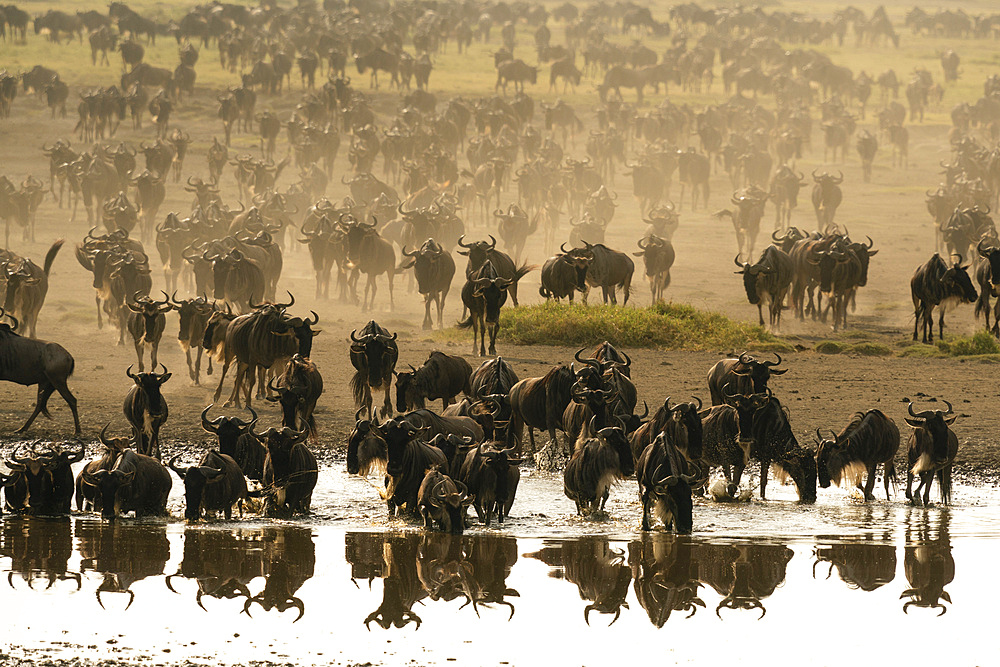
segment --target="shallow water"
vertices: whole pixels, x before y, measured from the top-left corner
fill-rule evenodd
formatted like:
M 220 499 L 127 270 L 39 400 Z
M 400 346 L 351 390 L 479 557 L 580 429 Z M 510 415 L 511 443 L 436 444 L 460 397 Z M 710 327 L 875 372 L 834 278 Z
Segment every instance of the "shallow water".
M 315 514 L 304 522 L 240 521 L 198 524 L 123 520 L 111 526 L 85 514 L 56 521 L 5 516 L 0 527 L 0 570 L 9 584 L 4 595 L 7 622 L 0 626 L 0 645 L 13 656 L 236 663 L 258 660 L 295 663 L 370 662 L 385 664 L 539 664 L 557 646 L 560 664 L 608 665 L 635 651 L 653 652 L 670 662 L 738 659 L 740 664 L 843 664 L 860 658 L 866 664 L 899 659 L 901 649 L 921 663 L 990 664 L 997 652 L 982 627 L 992 613 L 995 554 L 1000 534 L 1000 495 L 995 486 L 957 484 L 952 508 L 907 507 L 899 499 L 860 504 L 838 489 L 821 490 L 816 506 L 798 506 L 791 488 L 769 484 L 770 501 L 730 505 L 697 501 L 693 537 L 640 533 L 634 482 L 613 490 L 606 521 L 577 519 L 556 475 L 524 473 L 511 519 L 502 528 L 473 526 L 463 537 L 423 532 L 415 525 L 388 519 L 375 490 L 366 481 L 345 475 L 342 465 L 323 471 L 314 501 Z M 176 515 L 182 507 L 177 483 L 170 504 Z

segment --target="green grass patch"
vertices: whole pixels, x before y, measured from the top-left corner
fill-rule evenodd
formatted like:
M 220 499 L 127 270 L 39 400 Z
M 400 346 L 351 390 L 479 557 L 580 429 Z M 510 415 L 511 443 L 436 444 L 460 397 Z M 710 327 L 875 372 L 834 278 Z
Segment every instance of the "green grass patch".
M 814 348 L 816 352 L 823 354 L 839 354 L 843 352 L 845 348 L 843 344 L 833 341 L 822 341 L 817 343 Z
M 861 356 L 892 356 L 892 349 L 888 346 L 881 343 L 869 341 L 855 344 L 851 346 L 847 351 Z
M 625 308 L 618 306 L 590 306 L 548 303 L 503 310 L 499 338 L 502 342 L 520 345 L 589 345 L 595 341 L 606 340 L 618 346 L 629 348 L 646 347 L 680 350 L 753 349 L 763 351 L 792 351 L 792 347 L 758 326 L 732 320 L 722 314 L 700 310 L 688 305 L 668 303 L 642 308 Z M 454 339 L 454 329 L 442 333 L 446 339 Z
M 940 351 L 949 356 L 972 356 L 996 354 L 1000 354 L 1000 341 L 987 331 L 981 330 L 969 337 L 961 337 L 938 341 L 937 346 Z

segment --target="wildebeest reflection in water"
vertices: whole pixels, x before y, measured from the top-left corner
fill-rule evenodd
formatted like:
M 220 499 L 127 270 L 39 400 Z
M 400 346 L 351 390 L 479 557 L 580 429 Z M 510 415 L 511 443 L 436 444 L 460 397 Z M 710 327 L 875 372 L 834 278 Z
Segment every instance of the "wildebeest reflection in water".
M 68 571 L 68 561 L 72 553 L 72 535 L 70 518 L 57 519 L 19 518 L 0 522 L 0 556 L 10 558 L 11 563 L 7 578 L 10 586 L 14 588 L 14 574 L 18 574 L 32 588 L 40 574 L 48 582 L 44 589 L 50 589 L 56 581 L 71 580 L 76 582 L 78 591 L 81 586 L 81 574 Z
M 438 533 L 391 535 L 376 533 L 346 533 L 346 558 L 352 567 L 352 579 L 367 578 L 370 582 L 377 577 L 383 578 L 383 600 L 377 609 L 367 616 L 364 622 L 367 629 L 373 621 L 384 629 L 402 628 L 413 622 L 418 629 L 423 620 L 411 609 L 413 605 L 426 599 L 447 601 L 464 598 L 463 608 L 470 603 L 478 616 L 480 605 L 498 604 L 508 606 L 512 618 L 515 606 L 504 598 L 518 596 L 518 592 L 506 586 L 506 579 L 517 558 L 516 539 L 502 536 L 462 536 Z
M 589 626 L 589 612 L 594 611 L 604 614 L 615 614 L 610 624 L 618 620 L 622 608 L 629 609 L 626 599 L 632 575 L 623 552 L 612 549 L 607 538 L 595 536 L 546 545 L 540 551 L 526 555 L 540 560 L 554 569 L 549 576 L 565 579 L 577 585 L 581 599 L 589 601 L 584 610 L 584 618 Z
M 629 543 L 629 561 L 634 579 L 634 590 L 638 601 L 646 611 L 650 621 L 657 628 L 663 628 L 673 611 L 687 612 L 687 618 L 693 616 L 699 607 L 705 607 L 705 603 L 698 596 L 698 590 L 701 584 L 697 579 L 693 566 L 693 555 L 697 547 L 690 540 L 662 534 L 644 534 L 642 539 Z
M 787 565 L 793 555 L 793 551 L 784 545 L 753 544 L 737 545 L 699 544 L 693 558 L 696 562 L 698 580 L 713 587 L 724 598 L 715 609 L 721 619 L 721 609 L 760 609 L 762 619 L 766 612 L 762 600 L 770 596 L 785 579 Z
M 131 525 L 88 520 L 76 522 L 76 532 L 82 572 L 93 570 L 103 574 L 104 579 L 97 589 L 96 594 L 99 604 L 103 608 L 102 593 L 128 593 L 129 599 L 126 610 L 133 604 L 135 595 L 130 588 L 134 583 L 148 577 L 162 574 L 170 553 L 165 525 Z
M 293 622 L 300 620 L 306 611 L 303 601 L 295 595 L 304 583 L 314 575 L 316 556 L 311 528 L 277 525 L 259 528 L 235 530 L 231 532 L 190 528 L 185 531 L 183 560 L 177 573 L 166 578 L 167 587 L 176 592 L 172 579 L 178 576 L 197 580 L 196 603 L 205 610 L 202 600 L 205 595 L 218 599 L 233 599 L 244 596 L 243 612 L 249 616 L 253 604 L 258 604 L 266 611 L 276 610 L 283 612 L 294 608 L 299 612 Z M 264 588 L 254 596 L 248 586 L 258 577 L 265 577 Z
M 828 579 L 835 566 L 841 580 L 845 582 L 849 588 L 870 592 L 893 581 L 897 564 L 896 549 L 887 536 L 885 542 L 881 543 L 866 542 L 837 544 L 815 548 L 816 561 L 813 566 L 813 574 L 815 578 L 816 566 L 822 563 L 829 563 Z
M 955 574 L 955 563 L 952 553 L 949 531 L 949 514 L 941 511 L 937 524 L 937 534 L 932 530 L 931 519 L 925 511 L 914 509 L 909 513 L 906 531 L 906 545 L 904 549 L 904 571 L 910 587 L 901 594 L 900 598 L 910 598 L 903 606 L 904 613 L 911 606 L 939 609 L 938 617 L 948 610 L 942 601 L 952 603 L 950 596 L 944 587 L 953 581 Z

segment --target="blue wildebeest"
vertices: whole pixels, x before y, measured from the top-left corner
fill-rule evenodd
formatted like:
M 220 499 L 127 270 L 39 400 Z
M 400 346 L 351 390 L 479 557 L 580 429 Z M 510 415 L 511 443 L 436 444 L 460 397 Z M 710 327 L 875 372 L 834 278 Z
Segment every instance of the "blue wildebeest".
M 84 473 L 83 483 L 97 487 L 101 500 L 101 510 L 102 518 L 113 521 L 119 516 L 131 511 L 135 512 L 136 518 L 147 516 L 166 516 L 167 498 L 172 485 L 169 471 L 156 459 L 125 449 L 117 459 L 113 467 Z
M 467 279 L 471 279 L 476 272 L 487 262 L 491 263 L 498 277 L 505 279 L 509 281 L 508 291 L 512 301 L 515 306 L 519 305 L 517 294 L 519 280 L 536 267 L 525 265 L 517 267 L 512 259 L 506 254 L 495 249 L 496 239 L 490 234 L 490 242 L 484 241 L 479 241 L 469 244 L 464 243 L 464 235 L 458 239 L 458 245 L 466 250 L 458 250 L 459 254 L 468 256 L 468 261 L 465 272 Z
M 500 277 L 491 262 L 487 261 L 467 279 L 462 291 L 462 300 L 469 312 L 469 317 L 458 324 L 459 328 L 473 328 L 474 335 L 472 353 L 476 355 L 477 347 L 476 343 L 479 339 L 478 351 L 479 357 L 487 354 L 485 342 L 488 330 L 490 340 L 489 355 L 496 355 L 496 339 L 500 324 L 499 314 L 501 308 L 506 301 L 509 287 L 514 283 L 510 280 Z
M 134 381 L 125 398 L 123 408 L 124 416 L 132 427 L 134 439 L 138 447 L 139 453 L 160 460 L 159 431 L 168 418 L 168 406 L 161 392 L 162 385 L 172 377 L 165 366 L 162 375 L 154 372 L 133 374 L 131 364 L 125 374 Z
M 425 306 L 425 317 L 422 325 L 424 329 L 431 329 L 433 325 L 431 314 L 431 303 L 436 305 L 439 328 L 443 328 L 443 309 L 456 269 L 454 260 L 449 252 L 433 239 L 427 239 L 418 251 L 407 252 L 406 247 L 402 247 L 402 255 L 410 259 L 400 264 L 399 269 L 404 270 L 412 267 L 417 281 L 418 292 L 424 296 Z
M 244 475 L 251 480 L 260 481 L 263 477 L 263 471 L 267 453 L 266 448 L 252 431 L 258 419 L 256 412 L 252 408 L 248 408 L 252 416 L 252 420 L 248 422 L 243 421 L 236 417 L 221 416 L 211 421 L 206 416 L 213 405 L 206 406 L 201 414 L 201 425 L 204 430 L 217 436 L 218 449 L 220 453 L 234 459 Z
M 48 290 L 48 278 L 56 255 L 64 243 L 62 238 L 52 244 L 45 257 L 42 268 L 29 259 L 22 258 L 12 261 L 5 262 L 1 265 L 5 286 L 3 310 L 18 318 L 23 322 L 26 335 L 31 338 L 36 337 L 37 320 Z
M 386 444 L 386 469 L 387 483 L 386 494 L 387 506 L 390 516 L 405 509 L 410 513 L 417 513 L 417 499 L 420 486 L 428 470 L 435 466 L 443 470 L 448 464 L 442 450 L 414 438 L 423 430 L 401 417 L 388 420 L 377 428 Z
M 372 417 L 372 390 L 382 389 L 384 393 L 384 400 L 380 415 L 384 418 L 392 413 L 390 393 L 393 372 L 398 359 L 398 349 L 396 343 L 397 333 L 391 334 L 372 319 L 362 330 L 359 337 L 354 329 L 350 334 L 352 342 L 350 353 L 351 362 L 356 371 L 350 382 L 355 405 L 364 408 L 368 416 Z
M 179 316 L 178 344 L 185 353 L 190 379 L 194 385 L 200 385 L 200 372 L 203 349 L 203 343 L 209 320 L 215 309 L 214 304 L 208 302 L 204 296 L 177 301 L 175 293 L 170 299 Z M 208 374 L 212 373 L 212 355 L 208 355 Z M 192 350 L 195 350 L 195 359 L 192 364 Z
M 587 270 L 593 258 L 593 252 L 580 248 L 566 249 L 564 242 L 561 247 L 561 253 L 547 259 L 541 270 L 541 285 L 538 292 L 543 298 L 559 300 L 567 297 L 572 304 L 576 291 L 583 293 L 587 291 L 586 280 Z
M 377 423 L 361 416 L 365 409 L 361 407 L 356 414 L 356 423 L 352 431 L 349 435 L 346 459 L 348 473 L 366 477 L 371 470 L 377 469 L 383 472 L 386 466 L 388 456 L 386 443 Z
M 645 269 L 645 274 L 650 284 L 651 300 L 653 304 L 663 299 L 664 292 L 671 282 L 670 270 L 675 260 L 675 252 L 671 242 L 650 233 L 636 242 L 641 250 L 632 254 L 637 257 L 643 257 Z
M 427 400 L 442 400 L 442 409 L 447 408 L 455 399 L 459 392 L 471 397 L 472 393 L 470 382 L 472 371 L 471 365 L 462 358 L 433 350 L 419 369 L 410 365 L 411 370 L 396 373 L 397 411 L 402 413 L 411 410 L 424 408 Z
M 556 430 L 563 430 L 562 416 L 571 400 L 571 388 L 575 380 L 575 376 L 572 370 L 564 365 L 558 365 L 549 370 L 543 377 L 527 378 L 518 382 L 510 389 L 509 398 L 511 413 L 510 429 L 516 442 L 521 441 L 523 427 L 527 425 L 531 451 L 536 451 L 534 436 L 534 429 L 546 430 L 549 434 L 552 447 L 557 446 Z
M 617 304 L 617 289 L 621 289 L 623 293 L 623 305 L 627 305 L 630 295 L 631 281 L 634 270 L 634 263 L 627 254 L 610 249 L 601 243 L 595 244 L 583 241 L 584 247 L 593 254 L 593 259 L 589 264 L 585 278 L 588 286 L 602 288 L 603 303 Z M 583 301 L 587 304 L 588 290 L 583 297 Z
M 883 481 L 888 501 L 890 481 L 896 482 L 894 459 L 900 443 L 900 433 L 894 421 L 879 410 L 855 413 L 846 427 L 838 434 L 831 433 L 833 439 L 823 439 L 818 428 L 816 433 L 820 441 L 816 451 L 816 459 L 818 480 L 821 487 L 829 488 L 831 481 L 839 485 L 851 485 L 863 490 L 866 501 L 875 499 L 872 493 L 875 483 L 875 471 L 879 463 L 883 464 Z M 867 472 L 867 480 L 862 488 L 861 477 Z
M 949 267 L 937 252 L 925 264 L 917 268 L 910 282 L 915 318 L 913 340 L 916 341 L 918 329 L 922 329 L 922 343 L 933 343 L 933 308 L 939 307 L 939 337 L 943 338 L 944 318 L 948 309 L 963 303 L 971 303 L 976 301 L 977 293 L 967 272 L 968 266 L 961 266 L 962 257 L 950 267 Z
M 180 477 L 185 487 L 185 520 L 196 521 L 200 519 L 203 513 L 222 511 L 227 521 L 232 519 L 232 505 L 239 503 L 240 515 L 243 510 L 243 500 L 247 495 L 246 480 L 240 467 L 233 458 L 212 449 L 204 454 L 198 466 L 181 467 L 175 464 L 180 455 L 175 456 L 169 463 L 169 467 Z
M 734 273 L 742 275 L 745 291 L 749 302 L 757 306 L 760 326 L 764 326 L 763 309 L 766 305 L 769 311 L 769 327 L 773 330 L 780 329 L 781 311 L 784 306 L 784 301 L 793 279 L 793 264 L 789 255 L 772 244 L 764 250 L 756 263 L 740 263 L 738 254 L 734 262 L 741 270 Z
M 76 399 L 68 388 L 67 381 L 74 371 L 75 362 L 72 356 L 61 346 L 55 343 L 23 337 L 16 333 L 18 321 L 0 308 L 0 318 L 5 317 L 11 319 L 11 324 L 0 322 L 0 380 L 14 382 L 25 386 L 38 385 L 36 404 L 32 413 L 18 432 L 25 432 L 40 413 L 49 416 L 47 402 L 53 391 L 58 391 L 67 403 L 73 415 L 76 435 L 81 433 Z
M 16 511 L 25 510 L 30 514 L 51 516 L 69 514 L 74 491 L 74 479 L 70 466 L 83 458 L 83 444 L 75 451 L 65 449 L 59 444 L 49 443 L 40 451 L 35 447 L 40 443 L 33 443 L 30 452 L 21 453 L 22 446 L 18 446 L 6 462 L 8 467 L 14 474 L 4 482 L 4 487 L 17 486 L 21 481 L 15 478 L 20 477 L 26 490 L 23 506 L 13 506 L 8 495 L 8 506 Z
M 155 370 L 157 366 L 157 356 L 158 348 L 166 323 L 165 314 L 174 308 L 167 294 L 163 291 L 164 301 L 154 301 L 147 295 L 143 295 L 137 292 L 131 301 L 124 304 L 132 313 L 128 316 L 127 327 L 135 348 L 140 372 L 144 372 L 143 351 L 147 346 L 150 350 L 150 358 L 151 368 Z
M 952 405 L 945 400 L 948 410 L 926 410 L 915 414 L 912 402 L 908 406 L 909 416 L 904 420 L 914 429 L 908 444 L 908 464 L 906 497 L 916 504 L 920 502 L 921 490 L 923 490 L 923 504 L 928 506 L 931 486 L 935 475 L 937 474 L 942 504 L 949 504 L 951 496 L 951 479 L 952 465 L 958 450 L 957 436 L 949 427 L 957 417 L 953 412 Z M 919 483 L 915 493 L 911 494 L 911 486 L 914 476 L 919 476 Z
M 689 534 L 693 529 L 692 496 L 691 485 L 696 477 L 688 472 L 688 464 L 678 448 L 672 444 L 670 435 L 662 431 L 644 450 L 638 460 L 636 471 L 642 508 L 642 530 L 651 530 L 653 514 L 660 519 L 667 530 L 672 529 L 681 534 Z
M 835 213 L 842 200 L 842 192 L 839 186 L 843 181 L 843 175 L 836 177 L 824 172 L 818 176 L 815 170 L 812 175 L 815 183 L 812 194 L 812 201 L 817 219 L 817 226 L 823 233 L 833 224 Z
M 494 513 L 501 524 L 512 506 L 520 477 L 519 465 L 521 460 L 515 457 L 512 450 L 498 449 L 503 443 L 493 442 L 484 449 L 484 443 L 480 443 L 477 448 L 467 453 L 461 466 L 460 479 L 466 484 L 468 491 L 474 498 L 473 506 L 481 523 L 489 527 Z
M 323 380 L 314 362 L 296 353 L 288 362 L 283 373 L 278 379 L 277 388 L 269 381 L 269 388 L 277 393 L 276 397 L 269 398 L 270 401 L 279 403 L 282 410 L 282 425 L 295 430 L 306 428 L 313 440 L 317 440 L 317 430 L 314 415 L 317 400 L 323 392 Z
M 745 351 L 736 358 L 728 358 L 715 363 L 708 373 L 708 384 L 713 405 L 719 405 L 724 404 L 724 391 L 726 387 L 731 385 L 731 392 L 743 394 L 762 393 L 766 391 L 771 375 L 780 375 L 786 373 L 788 369 L 776 369 L 782 362 L 780 355 L 776 353 L 777 362 L 759 361 Z
M 424 528 L 429 531 L 435 522 L 443 532 L 459 535 L 463 533 L 465 525 L 465 515 L 467 506 L 473 502 L 473 498 L 464 484 L 443 473 L 436 468 L 432 468 L 425 474 L 418 491 L 417 508 L 424 521 Z
M 591 430 L 595 435 L 579 443 L 566 467 L 564 474 L 564 494 L 576 503 L 577 513 L 581 516 L 603 511 L 612 485 L 631 476 L 634 471 L 634 462 L 623 428 L 619 426 L 615 426 L 598 429 L 592 423 Z
M 266 444 L 267 450 L 262 481 L 264 488 L 262 493 L 266 496 L 265 513 L 269 516 L 289 517 L 297 512 L 308 514 L 310 509 L 311 497 L 318 478 L 318 465 L 315 457 L 304 443 L 309 434 L 307 430 L 298 431 L 285 427 L 280 429 L 270 428 L 259 435 L 259 439 Z

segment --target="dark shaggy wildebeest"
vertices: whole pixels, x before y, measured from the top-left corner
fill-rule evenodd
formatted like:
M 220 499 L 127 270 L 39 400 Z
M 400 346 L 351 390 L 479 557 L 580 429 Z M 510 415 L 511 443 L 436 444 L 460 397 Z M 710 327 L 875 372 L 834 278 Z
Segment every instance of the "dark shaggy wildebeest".
M 761 393 L 766 391 L 768 382 L 771 376 L 784 374 L 789 369 L 779 369 L 774 367 L 781 365 L 781 357 L 776 352 L 777 362 L 759 361 L 745 351 L 736 358 L 728 358 L 715 363 L 708 373 L 708 384 L 713 405 L 724 405 L 724 390 L 729 385 L 732 393 L 743 394 Z
M 172 483 L 169 471 L 156 459 L 125 449 L 118 458 L 111 469 L 100 469 L 94 472 L 84 474 L 84 483 L 96 487 L 101 498 L 101 510 L 102 518 L 113 521 L 119 516 L 133 510 L 137 518 L 148 516 L 166 516 L 167 499 Z
M 134 438 L 140 454 L 160 460 L 159 431 L 168 418 L 167 404 L 161 393 L 161 387 L 171 376 L 166 367 L 161 375 L 154 372 L 133 374 L 131 364 L 125 373 L 134 383 L 125 397 L 123 408 L 124 416 L 132 427 Z
M 597 511 L 603 511 L 612 485 L 631 476 L 634 471 L 634 462 L 623 428 L 616 426 L 598 429 L 592 424 L 591 429 L 595 436 L 578 443 L 564 473 L 564 494 L 575 502 L 578 514 L 582 516 L 591 514 Z
M 944 318 L 947 310 L 963 303 L 974 303 L 977 299 L 978 295 L 968 274 L 968 265 L 962 266 L 962 258 L 958 255 L 958 261 L 949 267 L 939 254 L 935 253 L 928 262 L 918 267 L 910 281 L 915 320 L 913 338 L 916 342 L 918 329 L 922 330 L 922 343 L 933 343 L 933 308 L 939 307 L 939 338 L 943 338 Z
M 879 410 L 854 413 L 849 424 L 838 434 L 831 433 L 833 439 L 823 439 L 818 428 L 816 433 L 820 441 L 817 448 L 816 457 L 818 480 L 821 487 L 829 488 L 831 481 L 839 485 L 851 485 L 863 490 L 866 502 L 875 498 L 872 493 L 875 483 L 875 471 L 878 464 L 883 464 L 883 478 L 887 499 L 889 499 L 889 484 L 896 481 L 894 459 L 900 443 L 900 433 L 894 421 Z M 861 478 L 867 472 L 867 480 L 862 487 Z
M 513 450 L 497 449 L 502 443 L 489 443 L 484 450 L 484 442 L 475 449 L 467 453 L 460 471 L 460 479 L 468 486 L 468 491 L 474 498 L 473 506 L 481 523 L 489 526 L 495 513 L 498 522 L 502 524 L 513 503 L 520 476 L 519 465 L 522 461 L 514 455 Z
M 466 507 L 475 500 L 463 483 L 453 479 L 436 468 L 433 468 L 426 473 L 418 491 L 417 508 L 424 521 L 424 529 L 432 530 L 432 524 L 437 524 L 442 532 L 460 535 L 464 532 Z
M 270 428 L 260 434 L 259 439 L 265 443 L 267 451 L 262 482 L 264 486 L 262 493 L 266 496 L 265 513 L 269 516 L 289 517 L 296 513 L 309 514 L 312 493 L 318 478 L 318 465 L 315 457 L 304 443 L 309 434 L 307 430 L 297 431 L 284 427 L 280 429 Z
M 396 343 L 397 333 L 392 334 L 372 320 L 362 330 L 360 336 L 356 334 L 356 330 L 351 332 L 352 344 L 350 354 L 352 364 L 357 371 L 351 379 L 351 389 L 356 406 L 363 407 L 370 418 L 372 414 L 372 390 L 384 390 L 384 400 L 380 415 L 384 418 L 392 413 L 390 393 L 393 372 L 398 359 L 398 349 Z
M 317 430 L 314 412 L 317 400 L 323 392 L 323 379 L 313 361 L 296 353 L 288 362 L 283 373 L 278 379 L 277 386 L 269 382 L 269 388 L 277 393 L 277 397 L 267 398 L 271 401 L 279 403 L 282 410 L 282 425 L 295 430 L 307 429 L 312 440 L 317 441 Z
M 951 494 L 951 479 L 952 465 L 958 450 L 957 436 L 949 427 L 957 418 L 949 401 L 943 401 L 947 406 L 948 410 L 926 410 L 915 414 L 912 402 L 908 406 L 909 417 L 904 420 L 914 429 L 908 444 L 908 463 L 906 497 L 915 504 L 920 502 L 923 489 L 922 503 L 927 506 L 934 476 L 937 475 L 942 504 L 950 504 Z M 914 476 L 919 476 L 919 483 L 915 493 L 911 493 L 911 486 Z
M 471 397 L 470 379 L 472 371 L 471 365 L 462 358 L 433 350 L 419 369 L 409 365 L 411 371 L 395 372 L 397 396 L 396 405 L 397 411 L 401 413 L 424 408 L 426 401 L 442 400 L 442 410 L 454 402 L 459 392 Z
M 667 530 L 672 529 L 681 534 L 689 534 L 693 529 L 692 497 L 691 484 L 696 477 L 688 473 L 688 465 L 679 449 L 670 443 L 670 436 L 661 432 L 644 450 L 640 456 L 636 468 L 636 474 L 642 506 L 642 530 L 651 530 L 653 514 L 660 519 Z
M 200 519 L 203 513 L 222 511 L 227 521 L 232 519 L 232 506 L 238 502 L 241 516 L 243 511 L 243 500 L 247 495 L 246 480 L 240 467 L 233 458 L 213 449 L 204 454 L 198 466 L 183 467 L 176 464 L 181 455 L 174 456 L 169 463 L 169 467 L 180 477 L 185 487 L 185 520 L 196 521 Z
M 207 418 L 208 411 L 214 406 L 210 404 L 201 412 L 201 425 L 204 430 L 217 436 L 219 453 L 233 458 L 248 479 L 259 481 L 263 478 L 263 471 L 267 453 L 266 448 L 252 431 L 258 419 L 257 414 L 252 408 L 248 408 L 253 418 L 248 423 L 236 417 L 221 416 L 211 421 Z

